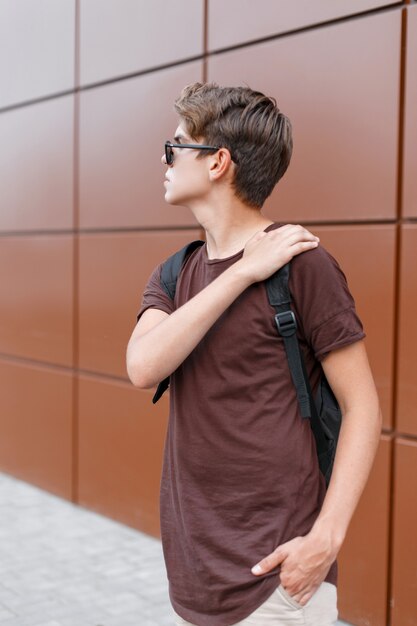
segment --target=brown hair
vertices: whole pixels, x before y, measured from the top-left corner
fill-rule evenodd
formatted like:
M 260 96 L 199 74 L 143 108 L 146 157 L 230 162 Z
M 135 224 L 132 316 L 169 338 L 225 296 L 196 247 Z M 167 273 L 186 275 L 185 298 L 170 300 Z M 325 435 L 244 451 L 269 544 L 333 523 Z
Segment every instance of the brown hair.
M 201 83 L 197 82 L 184 87 L 174 106 L 192 139 L 201 140 L 210 145 L 224 147 L 228 149 L 237 165 L 233 183 L 237 197 L 250 206 L 260 208 L 288 167 L 292 152 L 292 134 L 290 121 L 278 108 L 275 99 L 246 87 L 221 87 L 214 83 Z M 208 151 L 200 151 L 198 158 L 203 157 Z

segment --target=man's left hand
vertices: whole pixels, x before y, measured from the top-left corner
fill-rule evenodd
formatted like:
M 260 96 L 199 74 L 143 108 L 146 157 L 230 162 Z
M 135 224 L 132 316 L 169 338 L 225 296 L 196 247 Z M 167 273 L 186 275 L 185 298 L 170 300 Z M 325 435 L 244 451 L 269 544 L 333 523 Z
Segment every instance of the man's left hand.
M 325 578 L 337 555 L 337 549 L 333 546 L 329 536 L 322 533 L 316 533 L 312 532 L 303 537 L 297 537 L 277 547 L 273 552 L 263 559 L 252 569 L 252 573 L 256 575 L 264 574 L 281 564 L 280 576 L 281 583 L 287 592 L 301 605 L 305 605 L 313 595 Z

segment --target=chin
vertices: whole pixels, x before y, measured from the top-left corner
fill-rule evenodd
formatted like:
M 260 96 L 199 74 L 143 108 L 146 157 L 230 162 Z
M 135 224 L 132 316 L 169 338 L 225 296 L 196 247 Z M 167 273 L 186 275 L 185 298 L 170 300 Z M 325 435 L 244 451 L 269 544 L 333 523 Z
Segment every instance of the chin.
M 184 206 L 185 200 L 185 199 L 170 193 L 169 191 L 166 191 L 164 197 L 166 202 L 171 205 L 176 206 Z
M 165 198 L 165 202 L 171 205 L 175 205 L 176 204 L 175 199 L 173 199 L 169 193 L 165 193 L 164 200 Z

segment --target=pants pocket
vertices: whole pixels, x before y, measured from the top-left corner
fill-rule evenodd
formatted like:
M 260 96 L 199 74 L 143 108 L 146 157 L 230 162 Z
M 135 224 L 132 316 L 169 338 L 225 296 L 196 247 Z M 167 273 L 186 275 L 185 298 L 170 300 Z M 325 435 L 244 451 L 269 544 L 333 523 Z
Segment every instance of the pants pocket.
M 305 624 L 308 626 L 333 626 L 336 622 L 338 617 L 337 602 L 337 589 L 332 583 L 323 582 L 310 600 L 306 603 L 304 615 L 305 617 Z
M 283 587 L 281 583 L 277 589 L 277 591 L 286 602 L 289 605 L 294 609 L 296 610 L 300 610 L 300 611 L 304 609 L 304 607 L 299 603 L 286 591 L 284 587 Z

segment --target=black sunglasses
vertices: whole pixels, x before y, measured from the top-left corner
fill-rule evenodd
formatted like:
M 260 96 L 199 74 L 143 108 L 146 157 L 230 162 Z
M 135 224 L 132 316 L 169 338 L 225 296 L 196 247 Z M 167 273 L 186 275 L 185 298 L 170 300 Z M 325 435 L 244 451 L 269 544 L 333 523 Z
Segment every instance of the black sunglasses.
M 165 143 L 165 158 L 167 165 L 172 165 L 174 161 L 174 153 L 173 148 L 184 148 L 202 150 L 209 150 L 216 151 L 220 149 L 220 147 L 218 147 L 196 144 L 175 144 L 168 140 Z

